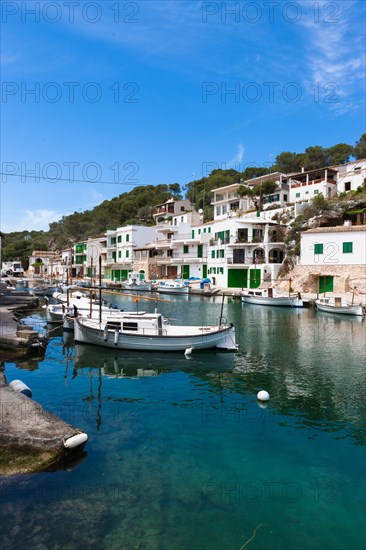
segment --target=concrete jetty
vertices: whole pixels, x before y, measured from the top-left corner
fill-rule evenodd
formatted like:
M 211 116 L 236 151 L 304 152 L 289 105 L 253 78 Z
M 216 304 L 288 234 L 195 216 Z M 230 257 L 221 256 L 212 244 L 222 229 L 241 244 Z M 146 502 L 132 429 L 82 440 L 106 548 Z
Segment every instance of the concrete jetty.
M 30 295 L 25 291 L 9 290 L 4 283 L 0 283 L 0 349 L 6 353 L 18 355 L 26 355 L 30 353 L 39 353 L 45 348 L 45 339 L 44 335 L 40 334 L 30 326 L 19 324 L 18 311 L 33 309 L 39 305 L 39 300 Z
M 81 453 L 87 439 L 86 434 L 82 443 L 82 432 L 75 427 L 68 424 L 54 415 L 47 412 L 36 402 L 8 386 L 4 374 L 0 371 L 0 475 L 8 475 L 43 471 L 54 468 L 63 461 L 73 458 Z M 79 436 L 81 443 L 74 446 L 70 444 L 70 438 L 76 439 L 75 436 Z

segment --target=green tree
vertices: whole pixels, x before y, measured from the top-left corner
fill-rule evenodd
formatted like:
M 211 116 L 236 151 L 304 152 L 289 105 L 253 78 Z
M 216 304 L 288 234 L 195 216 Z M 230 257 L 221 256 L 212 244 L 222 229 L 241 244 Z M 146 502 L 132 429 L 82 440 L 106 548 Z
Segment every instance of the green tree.
M 337 165 L 347 163 L 354 151 L 353 147 L 345 143 L 339 143 L 327 149 L 327 165 Z
M 295 172 L 299 171 L 301 167 L 300 162 L 301 158 L 294 152 L 285 151 L 279 154 L 276 158 L 275 165 L 275 169 L 280 172 L 284 173 L 288 173 Z
M 305 154 L 303 158 L 304 164 L 306 170 L 312 170 L 320 168 L 327 166 L 327 150 L 320 146 L 311 146 L 305 149 Z
M 357 160 L 360 159 L 366 158 L 366 133 L 364 133 L 356 143 L 354 149 L 354 155 Z
M 250 197 L 253 201 L 255 205 L 257 211 L 262 211 L 264 197 L 269 195 L 275 192 L 277 188 L 277 184 L 273 181 L 266 181 L 261 184 L 254 187 L 250 187 L 242 185 L 238 188 L 238 193 L 239 197 L 246 196 Z

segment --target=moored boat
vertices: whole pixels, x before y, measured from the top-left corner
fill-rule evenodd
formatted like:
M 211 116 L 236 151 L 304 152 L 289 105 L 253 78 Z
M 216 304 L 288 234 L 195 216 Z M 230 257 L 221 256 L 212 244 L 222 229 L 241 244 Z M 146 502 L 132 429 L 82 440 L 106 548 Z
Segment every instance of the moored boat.
M 230 350 L 237 350 L 237 345 L 235 339 L 235 329 L 233 325 L 226 324 L 194 326 L 185 326 L 165 325 L 163 316 L 158 313 L 136 312 L 120 312 L 117 317 L 105 318 L 101 320 L 78 317 L 75 321 L 74 334 L 76 343 L 92 344 L 114 349 L 124 349 L 154 351 L 183 351 L 189 353 L 193 350 L 216 348 Z
M 251 304 L 269 306 L 303 308 L 303 302 L 299 293 L 280 294 L 275 292 L 273 288 L 269 288 L 267 289 L 255 289 L 242 292 L 242 302 Z
M 159 293 L 180 294 L 188 294 L 189 290 L 189 286 L 179 281 L 164 281 L 157 285 L 157 290 Z
M 365 316 L 365 308 L 360 304 L 349 303 L 349 302 L 339 297 L 324 297 L 316 300 L 315 301 L 316 306 L 319 311 L 336 314 L 341 314 L 361 316 Z

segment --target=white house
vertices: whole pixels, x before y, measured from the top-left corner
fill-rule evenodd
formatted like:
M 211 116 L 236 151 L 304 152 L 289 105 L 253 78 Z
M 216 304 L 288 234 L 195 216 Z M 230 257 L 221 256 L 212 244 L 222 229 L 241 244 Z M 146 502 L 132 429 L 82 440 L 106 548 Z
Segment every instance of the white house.
M 342 165 L 336 166 L 337 174 L 337 190 L 338 194 L 344 192 L 353 191 L 362 186 L 365 180 L 366 176 L 366 159 L 362 159 Z
M 356 285 L 361 292 L 366 292 L 366 225 L 358 225 L 352 226 L 348 221 L 343 226 L 329 227 L 320 227 L 306 231 L 301 234 L 301 243 L 300 268 L 304 276 L 312 286 L 316 288 L 318 292 L 347 292 Z
M 327 199 L 334 197 L 337 192 L 337 171 L 333 168 L 330 167 L 307 171 L 302 170 L 301 172 L 288 175 L 288 182 L 290 189 L 290 202 L 294 203 L 302 201 L 311 201 L 316 195 L 321 194 Z

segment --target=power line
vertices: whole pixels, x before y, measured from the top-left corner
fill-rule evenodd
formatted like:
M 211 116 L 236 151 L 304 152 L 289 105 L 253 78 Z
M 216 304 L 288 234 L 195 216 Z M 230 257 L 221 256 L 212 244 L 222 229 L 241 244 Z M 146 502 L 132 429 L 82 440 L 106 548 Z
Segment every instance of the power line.
M 32 174 L 26 175 L 28 174 L 12 174 L 1 172 L 0 171 L 0 175 L 8 177 L 35 178 L 33 179 L 44 180 L 50 183 L 56 183 L 60 181 L 71 183 L 80 182 L 80 183 L 99 184 L 120 185 L 139 186 L 144 184 L 138 182 L 136 183 L 121 182 L 103 181 L 97 180 L 99 181 L 77 179 L 57 178 L 47 178 L 43 176 L 39 176 Z M 3 181 L 2 181 L 2 183 L 8 183 Z

